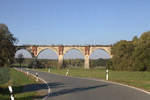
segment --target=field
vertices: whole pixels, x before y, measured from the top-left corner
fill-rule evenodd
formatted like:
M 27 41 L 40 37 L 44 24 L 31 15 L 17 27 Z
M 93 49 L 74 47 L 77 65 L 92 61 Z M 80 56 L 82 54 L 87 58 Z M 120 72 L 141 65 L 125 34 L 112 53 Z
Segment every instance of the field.
M 143 89 L 150 92 L 150 72 L 137 72 L 121 71 L 115 71 L 109 70 L 109 81 L 117 82 L 120 83 L 136 87 Z M 103 68 L 98 68 L 86 70 L 82 68 L 70 68 L 69 72 L 69 76 L 80 77 L 92 78 L 105 80 L 105 78 L 106 70 Z M 66 74 L 67 69 L 50 69 L 51 73 L 59 74 L 64 75 Z M 39 69 L 37 70 L 44 71 L 48 72 L 49 69 Z
M 14 91 L 15 99 L 16 100 L 32 100 L 37 97 L 38 93 L 39 92 L 29 91 L 23 91 L 23 89 L 27 86 L 35 84 L 37 84 L 37 82 L 36 82 L 30 77 L 28 77 L 24 74 L 15 70 L 16 69 L 10 69 L 10 77 L 11 77 L 9 82 L 5 84 L 0 84 L 0 91 L 1 89 L 0 94 L 0 100 L 9 100 L 10 96 L 10 94 L 8 90 L 8 85 L 11 85 Z

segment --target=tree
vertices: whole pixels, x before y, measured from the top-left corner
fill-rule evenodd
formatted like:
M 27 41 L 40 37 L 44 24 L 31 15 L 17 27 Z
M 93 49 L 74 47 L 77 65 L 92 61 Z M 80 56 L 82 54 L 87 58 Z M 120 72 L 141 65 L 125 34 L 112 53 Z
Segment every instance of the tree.
M 122 41 L 120 41 L 113 45 L 111 52 L 112 52 L 112 55 L 114 55 L 112 59 L 112 62 L 115 70 L 131 70 L 132 64 L 133 59 L 132 61 L 132 55 L 134 51 L 134 46 L 132 41 L 120 40 Z
M 149 54 L 150 50 L 150 31 L 146 32 L 144 32 L 139 38 L 135 36 L 132 41 L 128 41 L 122 40 L 113 45 L 112 49 L 111 53 L 112 52 L 113 57 L 111 61 L 112 61 L 112 68 L 116 70 L 124 70 L 141 71 L 150 71 L 150 52 Z
M 41 62 L 36 59 L 37 60 L 32 61 L 28 66 L 30 68 L 45 68 L 44 64 L 41 63 Z
M 140 37 L 140 38 L 136 40 L 136 44 L 134 53 L 133 54 L 134 61 L 133 66 L 133 70 L 142 71 L 144 71 L 149 70 L 150 72 L 150 52 L 149 54 L 150 50 L 150 31 L 146 32 L 144 32 Z
M 20 54 L 18 54 L 17 59 L 18 64 L 19 62 L 20 68 L 22 63 L 23 63 L 24 59 L 24 57 L 22 53 Z
M 14 60 L 14 54 L 15 56 L 16 49 L 14 45 L 16 42 L 17 40 L 14 36 L 13 38 L 13 33 L 12 35 L 8 29 L 8 27 L 4 24 L 0 24 L 0 67 L 5 66 L 9 66 Z

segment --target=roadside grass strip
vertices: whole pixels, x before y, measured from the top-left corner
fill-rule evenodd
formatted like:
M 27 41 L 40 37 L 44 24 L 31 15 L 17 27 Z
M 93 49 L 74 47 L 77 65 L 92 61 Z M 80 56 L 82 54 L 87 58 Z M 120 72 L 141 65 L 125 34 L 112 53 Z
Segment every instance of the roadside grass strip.
M 40 81 L 46 84 L 47 86 L 47 91 L 48 89 L 47 93 L 48 94 L 44 96 L 42 100 L 46 100 L 51 92 L 50 86 L 48 84 L 45 80 L 38 76 L 38 78 L 35 74 L 31 73 L 27 72 L 29 71 L 24 71 L 21 69 L 14 68 L 17 70 L 27 75 L 28 75 L 32 76 L 37 82 L 37 77 L 39 82 Z M 28 69 L 27 68 L 27 70 L 28 70 Z
M 144 90 L 150 92 L 150 72 L 140 72 L 136 71 L 138 72 L 124 71 L 115 71 L 109 70 L 109 81 L 115 82 L 123 84 L 130 86 L 136 87 Z M 71 68 L 70 67 L 68 76 L 77 77 L 97 79 L 105 80 L 106 74 L 106 69 L 102 68 L 89 69 L 77 68 Z M 67 74 L 66 73 L 67 69 L 61 69 L 51 68 L 51 73 L 63 75 Z M 42 71 L 48 72 L 48 69 L 37 69 L 35 70 Z
M 8 88 L 8 86 L 12 86 L 13 91 L 15 99 L 16 100 L 33 100 L 33 99 L 38 97 L 39 96 L 39 92 L 31 91 L 23 91 L 24 88 L 29 85 L 40 84 L 36 82 L 33 78 L 29 77 L 22 73 L 16 70 L 11 68 L 10 71 L 10 78 L 9 82 L 8 82 L 5 84 L 0 84 L 1 89 L 0 94 L 0 100 L 10 100 L 10 94 Z

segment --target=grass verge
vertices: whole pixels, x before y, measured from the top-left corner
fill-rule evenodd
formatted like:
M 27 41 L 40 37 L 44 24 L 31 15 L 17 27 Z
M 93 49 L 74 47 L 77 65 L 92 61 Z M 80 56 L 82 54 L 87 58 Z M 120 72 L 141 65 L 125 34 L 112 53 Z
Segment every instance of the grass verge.
M 115 71 L 109 70 L 109 80 L 111 81 L 120 83 L 125 84 L 131 86 L 137 87 L 150 92 L 150 72 L 138 72 L 122 71 Z M 69 75 L 70 76 L 76 77 L 80 77 L 93 78 L 106 80 L 105 79 L 106 70 L 104 68 L 102 69 L 103 68 L 98 68 L 86 70 L 82 68 L 70 68 Z M 67 70 L 68 69 L 50 69 L 51 73 L 59 74 L 64 75 L 65 75 L 65 74 Z M 48 72 L 49 69 L 37 69 L 40 71 L 44 71 Z
M 36 99 L 39 94 L 38 92 L 32 91 L 24 91 L 22 90 L 26 88 L 26 86 L 31 85 L 37 84 L 37 82 L 36 82 L 30 77 L 28 77 L 24 74 L 15 70 L 16 69 L 10 69 L 10 78 L 9 82 L 8 82 L 5 84 L 0 84 L 0 91 L 1 89 L 0 94 L 0 100 L 10 100 L 10 94 L 8 90 L 8 85 L 11 85 L 14 91 L 15 99 L 16 100 L 33 100 L 35 97 Z

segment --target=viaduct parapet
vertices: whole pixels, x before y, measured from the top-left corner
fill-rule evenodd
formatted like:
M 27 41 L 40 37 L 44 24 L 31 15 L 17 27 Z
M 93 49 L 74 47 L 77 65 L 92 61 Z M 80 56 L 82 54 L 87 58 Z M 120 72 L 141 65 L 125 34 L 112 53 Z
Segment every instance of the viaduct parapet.
M 85 46 L 75 45 L 19 45 L 21 46 L 16 46 L 16 51 L 20 50 L 21 49 L 25 49 L 30 52 L 33 58 L 37 58 L 39 54 L 43 51 L 47 49 L 49 49 L 55 52 L 58 56 L 58 67 L 62 67 L 63 64 L 64 54 L 66 54 L 69 50 L 74 49 L 78 50 L 83 54 L 84 58 L 84 67 L 85 69 L 89 69 L 89 58 L 92 53 L 93 52 L 98 49 L 101 49 L 107 52 L 110 56 L 111 57 L 112 57 L 111 52 L 111 47 L 113 46 L 109 45 L 89 45 Z

